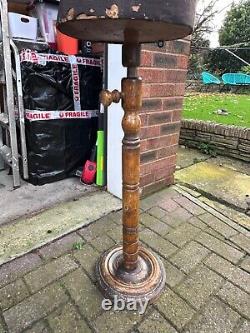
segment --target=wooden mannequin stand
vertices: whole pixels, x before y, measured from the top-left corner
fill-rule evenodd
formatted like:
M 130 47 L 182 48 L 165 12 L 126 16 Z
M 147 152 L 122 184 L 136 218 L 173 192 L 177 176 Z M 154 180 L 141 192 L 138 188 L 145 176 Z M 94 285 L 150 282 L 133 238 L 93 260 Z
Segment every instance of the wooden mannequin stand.
M 164 287 L 165 283 L 165 270 L 160 260 L 155 257 L 147 250 L 139 245 L 139 237 L 138 233 L 139 223 L 139 192 L 140 170 L 140 136 L 139 138 L 141 123 L 139 113 L 142 103 L 142 80 L 137 77 L 137 68 L 140 64 L 140 45 L 135 43 L 127 43 L 125 42 L 123 46 L 123 66 L 128 68 L 128 76 L 122 80 L 122 92 L 115 91 L 111 92 L 105 91 L 101 92 L 101 101 L 106 108 L 113 102 L 117 103 L 122 99 L 122 104 L 125 114 L 122 122 L 122 126 L 124 131 L 122 164 L 123 170 L 123 247 L 118 246 L 103 254 L 97 265 L 97 275 L 98 281 L 106 297 L 113 299 L 115 295 L 125 300 L 136 300 L 147 299 L 152 301 L 157 298 Z
M 59 9 L 58 22 L 58 28 L 61 32 L 79 39 L 98 42 L 117 43 L 123 44 L 123 64 L 128 70 L 127 78 L 122 79 L 122 92 L 115 91 L 111 92 L 105 90 L 101 94 L 101 102 L 107 107 L 113 102 L 117 103 L 121 100 L 125 112 L 122 124 L 124 132 L 123 147 L 123 246 L 117 246 L 103 254 L 97 264 L 96 270 L 98 281 L 102 291 L 107 297 L 112 299 L 116 296 L 125 300 L 148 300 L 152 302 L 159 296 L 164 287 L 166 277 L 164 268 L 160 260 L 154 256 L 147 250 L 139 245 L 138 227 L 139 223 L 139 191 L 140 169 L 140 121 L 139 112 L 142 102 L 142 80 L 137 77 L 137 68 L 140 64 L 140 44 L 144 43 L 177 39 L 189 35 L 192 31 L 194 21 L 196 0 L 125 0 L 61 0 Z

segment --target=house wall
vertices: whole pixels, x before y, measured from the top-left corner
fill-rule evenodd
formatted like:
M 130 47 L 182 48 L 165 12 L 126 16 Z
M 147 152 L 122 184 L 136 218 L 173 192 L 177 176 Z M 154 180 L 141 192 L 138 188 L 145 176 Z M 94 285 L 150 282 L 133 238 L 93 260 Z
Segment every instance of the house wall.
M 178 145 L 180 129 L 180 123 L 183 103 L 183 99 L 190 47 L 189 39 L 166 42 L 163 48 L 159 48 L 156 44 L 146 44 L 142 46 L 141 66 L 139 70 L 139 75 L 144 79 L 143 88 L 143 105 L 141 113 L 142 128 L 141 133 L 141 187 L 144 195 L 148 194 L 174 182 L 174 175 L 176 164 L 176 156 Z

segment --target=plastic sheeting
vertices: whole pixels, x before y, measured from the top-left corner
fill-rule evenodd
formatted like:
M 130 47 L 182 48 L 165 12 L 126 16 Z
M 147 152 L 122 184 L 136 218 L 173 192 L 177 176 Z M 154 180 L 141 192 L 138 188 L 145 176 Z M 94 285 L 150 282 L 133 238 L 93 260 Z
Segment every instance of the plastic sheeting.
M 101 59 L 76 57 L 46 53 L 39 53 L 29 50 L 24 50 L 21 54 L 22 80 L 23 82 L 24 104 L 26 111 L 26 132 L 28 153 L 29 181 L 35 185 L 41 185 L 62 179 L 70 175 L 72 171 L 84 163 L 89 156 L 91 149 L 96 142 L 97 120 L 96 116 L 99 108 L 99 94 L 102 87 Z

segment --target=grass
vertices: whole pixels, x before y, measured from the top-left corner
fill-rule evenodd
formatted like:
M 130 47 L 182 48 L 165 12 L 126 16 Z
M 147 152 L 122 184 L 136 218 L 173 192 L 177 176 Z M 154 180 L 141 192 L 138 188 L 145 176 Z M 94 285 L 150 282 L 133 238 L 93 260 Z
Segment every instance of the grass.
M 199 93 L 201 94 L 196 94 L 185 97 L 184 106 L 184 110 L 183 119 L 191 119 L 208 121 L 212 121 L 218 123 L 224 124 L 233 125 L 250 128 L 250 95 L 226 94 L 219 94 Z M 223 109 L 229 112 L 228 116 L 215 114 L 213 112 L 218 110 Z

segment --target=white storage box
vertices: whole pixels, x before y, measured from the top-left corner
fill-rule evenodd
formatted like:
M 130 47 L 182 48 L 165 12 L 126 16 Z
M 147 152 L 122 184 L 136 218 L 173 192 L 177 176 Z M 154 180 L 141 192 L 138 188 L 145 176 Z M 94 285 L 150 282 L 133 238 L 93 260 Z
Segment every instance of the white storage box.
M 37 38 L 38 22 L 37 18 L 32 17 L 23 15 L 17 13 L 9 12 L 9 22 L 10 34 L 12 38 L 18 38 L 36 40 Z

